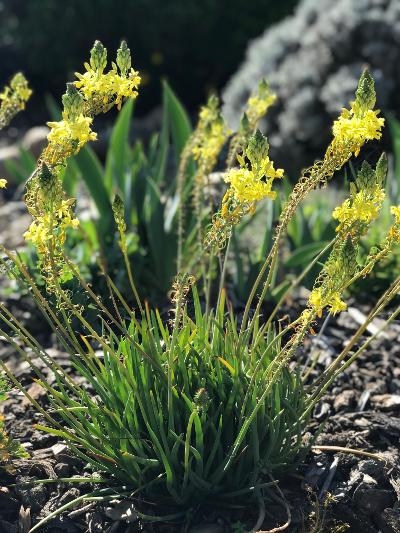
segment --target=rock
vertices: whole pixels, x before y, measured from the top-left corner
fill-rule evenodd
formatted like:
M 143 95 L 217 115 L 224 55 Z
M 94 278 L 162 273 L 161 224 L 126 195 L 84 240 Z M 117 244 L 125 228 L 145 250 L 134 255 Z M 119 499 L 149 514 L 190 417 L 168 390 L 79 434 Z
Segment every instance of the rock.
M 51 447 L 51 449 L 55 457 L 57 457 L 61 454 L 65 453 L 68 449 L 68 447 L 63 443 L 57 443 Z
M 278 166 L 285 168 L 289 175 L 312 163 L 316 157 L 321 157 L 331 137 L 330 125 L 342 107 L 352 100 L 357 81 L 364 67 L 368 66 L 376 82 L 379 109 L 400 111 L 400 93 L 397 89 L 400 84 L 400 46 L 400 5 L 398 0 L 336 0 L 303 0 L 293 15 L 271 28 L 249 45 L 244 61 L 227 85 L 223 92 L 224 114 L 233 126 L 239 121 L 245 102 L 262 77 L 266 77 L 272 88 L 278 94 L 278 102 L 269 112 L 266 122 L 266 127 L 271 147 L 271 155 Z
M 69 476 L 70 474 L 70 465 L 69 465 L 66 463 L 58 463 L 54 466 L 54 470 L 58 477 L 64 478 Z
M 333 405 L 336 412 L 343 410 L 347 410 L 355 405 L 356 401 L 356 394 L 354 390 L 344 390 L 335 397 Z
M 29 150 L 33 153 L 34 157 L 38 157 L 43 148 L 46 146 L 47 136 L 49 132 L 49 128 L 45 126 L 37 126 L 29 129 L 24 136 L 21 143 L 25 149 Z
M 360 511 L 369 516 L 373 516 L 381 512 L 386 508 L 393 505 L 395 498 L 393 492 L 394 491 L 376 488 L 373 483 L 370 482 L 370 479 L 366 479 L 367 476 L 364 476 L 364 481 L 359 484 L 354 492 L 353 499 L 356 506 Z
M 394 378 L 396 379 L 392 379 L 389 384 L 389 391 L 392 393 L 396 394 L 400 394 L 400 379 L 398 378 Z
M 132 523 L 138 521 L 138 515 L 135 509 L 134 502 L 128 499 L 124 500 L 115 502 L 112 506 L 106 508 L 105 512 L 106 516 L 115 521 L 123 520 L 128 523 Z
M 377 523 L 382 533 L 400 533 L 400 509 L 387 508 L 382 511 L 376 518 Z
M 371 404 L 376 407 L 383 411 L 400 410 L 400 395 L 394 394 L 381 394 L 377 395 L 371 396 Z

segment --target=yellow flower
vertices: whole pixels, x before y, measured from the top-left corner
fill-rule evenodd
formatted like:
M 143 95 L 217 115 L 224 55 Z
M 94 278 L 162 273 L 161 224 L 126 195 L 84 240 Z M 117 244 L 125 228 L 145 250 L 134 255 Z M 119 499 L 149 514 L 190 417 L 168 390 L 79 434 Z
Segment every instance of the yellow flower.
M 272 93 L 266 81 L 262 80 L 259 85 L 255 92 L 252 94 L 248 100 L 245 112 L 249 121 L 251 129 L 254 129 L 257 123 L 266 113 L 270 106 L 274 104 L 277 98 L 276 94 Z
M 43 249 L 46 245 L 47 241 L 51 239 L 51 235 L 48 230 L 42 222 L 38 220 L 39 221 L 33 221 L 27 231 L 22 235 L 26 240 L 32 242 L 38 249 L 40 253 Z
M 329 289 L 321 286 L 312 290 L 309 297 L 309 305 L 314 308 L 314 310 L 318 317 L 322 317 L 322 312 L 325 307 L 329 307 L 329 312 L 333 314 L 346 310 L 347 306 L 345 302 L 340 298 L 340 294 L 337 292 L 329 293 Z
M 325 305 L 326 305 L 323 299 L 323 296 L 321 287 L 320 287 L 313 289 L 310 294 L 309 299 L 308 301 L 310 306 L 313 307 L 318 317 L 322 317 L 322 311 Z
M 347 229 L 357 221 L 367 224 L 369 224 L 378 217 L 385 196 L 385 192 L 381 187 L 377 186 L 372 189 L 373 190 L 364 189 L 355 194 L 351 199 L 347 199 L 338 207 L 332 212 L 332 217 L 340 222 L 336 229 L 337 232 L 341 231 L 345 228 Z
M 229 131 L 224 122 L 221 120 L 210 124 L 206 131 L 199 136 L 199 140 L 193 148 L 192 153 L 195 160 L 201 165 L 210 162 L 212 166 L 215 162 L 226 139 L 229 134 Z
M 396 224 L 400 224 L 400 205 L 398 206 L 391 206 L 391 212 L 394 216 L 395 218 L 395 222 Z
M 81 92 L 89 103 L 91 99 L 99 98 L 104 106 L 116 104 L 119 110 L 120 109 L 123 98 L 135 98 L 138 94 L 137 90 L 140 83 L 141 79 L 137 72 L 131 68 L 127 76 L 120 76 L 114 68 L 107 73 L 104 73 L 93 70 L 86 62 L 85 66 L 87 71 L 84 74 L 74 73 L 78 79 L 74 84 Z
M 229 170 L 224 178 L 225 182 L 230 183 L 234 197 L 240 202 L 251 202 L 258 201 L 264 198 L 269 198 L 274 199 L 276 196 L 276 192 L 271 190 L 274 178 L 281 178 L 283 175 L 283 169 L 274 169 L 272 162 L 270 162 L 268 157 L 269 166 L 268 171 L 269 172 L 264 174 L 260 173 L 257 174 L 247 168 L 237 168 Z
M 333 125 L 334 145 L 345 148 L 352 152 L 356 156 L 358 155 L 362 146 L 367 140 L 380 139 L 382 134 L 381 130 L 384 124 L 384 119 L 378 117 L 379 110 L 375 111 L 370 109 L 362 113 L 355 113 L 355 102 L 352 102 L 350 110 L 343 108 L 339 119 L 335 121 Z
M 333 314 L 344 311 L 348 308 L 347 307 L 346 303 L 342 300 L 341 299 L 339 294 L 335 293 L 329 300 L 330 312 Z
M 71 153 L 77 153 L 83 145 L 89 141 L 97 139 L 97 134 L 90 129 L 92 118 L 83 116 L 81 113 L 74 121 L 66 120 L 62 120 L 58 122 L 48 122 L 47 124 L 51 129 L 51 130 L 47 137 L 49 142 L 59 145 L 67 145 L 72 144 L 73 148 L 71 149 Z
M 88 63 L 85 63 L 86 72 L 83 74 L 76 72 L 75 75 L 79 80 L 74 82 L 75 86 L 77 87 L 87 100 L 90 100 L 95 93 L 100 94 L 108 94 L 111 92 L 110 87 L 110 78 L 106 75 L 92 69 Z
M 135 98 L 138 94 L 137 88 L 140 83 L 141 79 L 137 72 L 132 69 L 131 68 L 128 77 L 121 77 L 115 71 L 112 80 L 112 89 L 116 96 L 115 104 L 117 105 L 118 111 L 121 107 L 123 97 L 124 98 Z
M 0 180 L 0 188 L 5 188 L 7 184 L 7 180 L 3 178 L 1 179 Z
M 264 198 L 269 198 L 274 199 L 277 193 L 271 189 L 275 178 L 282 178 L 284 173 L 283 169 L 275 169 L 274 164 L 266 154 L 260 151 L 258 160 L 252 158 L 251 169 L 248 168 L 243 157 L 238 155 L 238 160 L 240 164 L 240 168 L 234 168 L 228 171 L 224 179 L 225 182 L 230 183 L 234 198 L 239 202 L 251 202 L 258 201 Z

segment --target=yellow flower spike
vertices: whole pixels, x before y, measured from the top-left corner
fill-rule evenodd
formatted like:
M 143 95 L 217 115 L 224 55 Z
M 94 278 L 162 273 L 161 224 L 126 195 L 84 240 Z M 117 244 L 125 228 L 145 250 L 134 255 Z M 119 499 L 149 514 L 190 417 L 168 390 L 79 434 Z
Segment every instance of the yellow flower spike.
M 275 103 L 277 96 L 271 91 L 267 82 L 264 78 L 259 84 L 257 90 L 252 94 L 248 100 L 245 112 L 246 117 L 249 123 L 250 128 L 252 131 L 256 127 L 258 122 L 267 112 L 270 107 Z
M 308 302 L 311 307 L 313 307 L 318 317 L 322 317 L 322 311 L 326 304 L 324 301 L 321 287 L 317 287 L 312 290 L 310 294 Z
M 347 304 L 341 299 L 339 294 L 336 293 L 330 298 L 329 303 L 329 307 L 330 305 L 329 311 L 334 315 L 339 312 L 345 311 L 347 308 Z
M 1 178 L 0 181 L 0 189 L 3 188 L 5 188 L 7 185 L 7 180 L 3 178 Z
M 395 221 L 396 224 L 400 224 L 400 205 L 398 206 L 391 206 L 391 208 L 390 210 L 392 215 L 394 215 Z
M 227 126 L 221 114 L 219 106 L 219 99 L 215 96 L 211 96 L 208 101 L 206 106 L 202 107 L 199 114 L 199 121 L 194 133 L 193 144 L 191 150 L 193 157 L 198 164 L 200 175 L 204 177 L 204 174 L 208 174 L 212 169 L 216 162 L 219 154 L 223 146 L 231 132 Z
M 57 147 L 61 148 L 60 153 L 64 158 L 77 153 L 88 141 L 97 140 L 97 134 L 91 130 L 92 118 L 83 116 L 81 113 L 75 120 L 62 120 L 58 122 L 48 122 L 47 124 L 51 129 L 51 130 L 47 137 L 50 146 L 49 151 L 55 146 L 57 152 Z
M 25 104 L 32 94 L 32 90 L 29 88 L 28 83 L 22 73 L 17 73 L 11 80 L 9 86 L 6 86 L 0 94 L 0 129 L 6 127 L 17 113 L 25 109 Z
M 383 184 L 387 169 L 387 165 L 386 156 L 383 154 L 377 164 L 374 171 L 368 163 L 364 162 L 361 169 L 357 175 L 355 184 L 351 184 L 350 191 L 350 198 L 347 199 L 333 211 L 332 217 L 340 222 L 336 229 L 338 233 L 342 232 L 363 235 L 367 229 L 370 223 L 378 218 L 381 209 L 386 195 Z
M 284 173 L 283 169 L 275 169 L 274 164 L 268 157 L 269 146 L 266 138 L 265 138 L 258 129 L 256 133 L 250 140 L 246 151 L 246 155 L 250 162 L 250 169 L 247 165 L 242 155 L 237 157 L 240 167 L 229 170 L 224 178 L 225 182 L 229 183 L 231 187 L 232 193 L 236 200 L 241 203 L 258 201 L 264 198 L 274 199 L 277 195 L 272 189 L 274 179 L 278 178 L 282 178 Z
M 381 130 L 385 122 L 383 118 L 378 118 L 379 110 L 373 111 L 376 99 L 373 79 L 367 71 L 364 71 L 360 79 L 356 93 L 356 100 L 350 103 L 350 110 L 343 108 L 340 117 L 333 123 L 333 150 L 342 151 L 349 151 L 357 157 L 361 148 L 366 141 L 381 138 Z
M 86 100 L 87 114 L 92 115 L 108 111 L 114 104 L 120 109 L 124 98 L 136 98 L 141 79 L 137 72 L 131 66 L 131 60 L 130 51 L 124 40 L 117 52 L 117 64 L 113 63 L 110 71 L 106 73 L 104 72 L 107 62 L 107 56 L 104 47 L 97 41 L 91 52 L 90 64 L 85 63 L 86 72 L 82 74 L 76 72 L 75 74 L 78 80 L 74 83 Z

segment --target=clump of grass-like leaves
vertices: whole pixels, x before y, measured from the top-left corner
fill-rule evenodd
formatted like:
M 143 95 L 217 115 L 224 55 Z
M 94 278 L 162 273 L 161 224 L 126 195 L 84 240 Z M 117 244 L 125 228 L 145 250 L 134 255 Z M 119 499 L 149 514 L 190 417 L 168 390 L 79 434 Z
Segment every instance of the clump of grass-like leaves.
M 141 322 L 133 319 L 123 336 L 110 332 L 103 336 L 104 346 L 101 355 L 90 348 L 87 341 L 72 361 L 79 374 L 86 378 L 88 386 L 82 387 L 75 384 L 60 369 L 56 369 L 57 385 L 53 387 L 38 378 L 48 393 L 53 410 L 45 414 L 52 426 L 41 428 L 64 439 L 74 450 L 97 470 L 108 473 L 115 482 L 122 483 L 133 492 L 141 489 L 141 496 L 157 502 L 165 509 L 187 509 L 209 500 L 219 499 L 224 501 L 258 495 L 262 489 L 271 484 L 271 476 L 293 464 L 298 457 L 305 420 L 299 421 L 305 408 L 303 388 L 298 374 L 285 368 L 273 377 L 273 362 L 280 349 L 280 338 L 271 327 L 260 335 L 255 344 L 247 335 L 239 336 L 235 317 L 232 311 L 228 315 L 223 296 L 216 311 L 204 315 L 195 292 L 195 306 L 193 319 L 184 312 L 178 330 L 172 331 L 164 325 L 158 313 L 147 311 Z M 77 338 L 69 340 L 77 345 Z

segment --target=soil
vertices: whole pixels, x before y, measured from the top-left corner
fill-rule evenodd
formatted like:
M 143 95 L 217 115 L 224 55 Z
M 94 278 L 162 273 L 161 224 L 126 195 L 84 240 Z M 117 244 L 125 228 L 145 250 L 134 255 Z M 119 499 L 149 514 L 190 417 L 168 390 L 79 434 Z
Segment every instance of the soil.
M 400 349 L 399 345 L 400 323 L 394 323 L 340 376 L 315 410 L 309 428 L 310 437 L 319 434 L 306 460 L 293 475 L 281 480 L 280 492 L 266 503 L 265 519 L 259 529 L 264 531 L 325 532 L 400 533 Z M 16 459 L 5 469 L 0 469 L 0 533 L 27 533 L 39 520 L 74 499 L 94 489 L 90 484 L 70 484 L 64 483 L 32 484 L 33 480 L 67 478 L 73 476 L 91 476 L 89 468 L 70 453 L 63 442 L 35 428 L 35 424 L 42 421 L 26 399 L 15 390 L 1 406 L 8 431 L 30 454 L 30 459 Z M 106 504 L 89 503 L 79 504 L 48 523 L 40 531 L 51 533 L 69 532 L 112 533 L 127 533 L 141 531 L 156 533 L 168 533 L 183 530 L 182 524 L 144 524 L 136 517 L 134 501 L 117 500 Z M 360 313 L 367 313 L 367 307 L 360 309 L 357 305 L 333 320 L 318 335 L 309 339 L 299 357 L 319 355 L 314 372 L 319 373 L 329 365 L 360 321 Z M 236 511 L 204 509 L 193 516 L 189 532 L 194 533 L 216 533 L 249 531 L 258 521 L 259 509 L 240 509 Z M 68 356 L 59 350 L 53 338 L 46 332 L 25 301 L 9 298 L 9 305 L 29 322 L 53 356 L 62 367 L 73 373 Z M 0 349 L 0 357 L 40 404 L 47 405 L 43 391 L 33 380 L 33 374 L 12 348 L 4 344 Z M 20 244 L 15 239 L 26 227 L 20 203 L 12 210 L 9 201 L 6 209 L 0 208 L 0 224 L 5 230 L 1 240 L 12 246 Z M 285 526 L 290 510 L 290 526 Z M 367 453 L 380 455 L 375 458 Z

